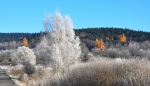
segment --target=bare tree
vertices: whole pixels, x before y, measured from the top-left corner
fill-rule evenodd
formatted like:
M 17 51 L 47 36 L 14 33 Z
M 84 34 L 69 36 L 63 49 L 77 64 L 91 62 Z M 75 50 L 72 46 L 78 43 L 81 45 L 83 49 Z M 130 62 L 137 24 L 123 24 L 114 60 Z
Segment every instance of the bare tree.
M 46 42 L 47 41 L 44 48 L 47 55 L 46 56 L 52 60 L 54 62 L 52 66 L 53 69 L 56 74 L 59 75 L 63 73 L 68 70 L 69 70 L 69 66 L 78 62 L 79 61 L 80 61 L 81 48 L 80 47 L 80 41 L 78 37 L 74 35 L 76 34 L 75 33 L 73 29 L 73 24 L 70 17 L 66 15 L 65 17 L 61 17 L 63 16 L 58 12 L 56 11 L 55 15 L 53 16 L 48 15 L 44 20 L 43 24 L 44 26 L 44 28 L 47 34 L 45 37 Z M 37 46 L 37 53 L 38 52 L 44 52 L 39 47 L 41 46 Z M 42 57 L 42 53 L 41 54 Z

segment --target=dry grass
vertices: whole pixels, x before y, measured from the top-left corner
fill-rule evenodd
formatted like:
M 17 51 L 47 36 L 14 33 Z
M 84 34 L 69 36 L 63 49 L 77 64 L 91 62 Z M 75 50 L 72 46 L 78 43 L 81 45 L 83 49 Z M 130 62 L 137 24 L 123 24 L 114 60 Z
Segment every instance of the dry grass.
M 70 71 L 63 76 L 57 81 L 51 81 L 51 83 L 47 83 L 49 84 L 46 86 L 149 86 L 150 84 L 150 66 L 149 68 L 150 62 L 147 60 L 141 59 L 143 60 L 135 59 L 126 60 L 124 59 L 97 59 L 97 61 L 95 61 L 83 64 L 79 64 L 71 68 L 71 71 Z
M 17 79 L 21 76 L 19 75 L 23 75 L 24 73 L 22 69 L 9 69 L 6 71 L 8 75 L 12 78 Z
M 53 75 L 52 72 L 44 70 L 45 69 L 39 69 L 31 76 L 29 81 L 26 82 L 27 86 L 68 86 L 150 86 L 150 61 L 145 59 L 118 59 L 103 58 L 99 58 L 92 61 L 85 63 L 79 63 L 70 67 L 70 71 L 69 71 L 63 75 L 58 77 L 58 76 Z M 21 81 L 23 81 L 22 79 Z

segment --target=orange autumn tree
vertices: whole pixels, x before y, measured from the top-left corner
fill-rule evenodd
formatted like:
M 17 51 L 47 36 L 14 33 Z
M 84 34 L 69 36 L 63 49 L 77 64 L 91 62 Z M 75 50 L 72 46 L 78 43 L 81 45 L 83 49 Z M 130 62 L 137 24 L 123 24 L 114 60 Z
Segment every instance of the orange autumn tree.
M 28 42 L 26 38 L 24 38 L 22 42 L 22 46 L 26 46 L 27 47 L 28 46 Z
M 102 39 L 98 40 L 97 37 L 95 43 L 95 48 L 100 48 L 103 52 L 105 49 L 105 45 Z
M 119 41 L 122 42 L 126 42 L 127 39 L 125 35 L 123 34 L 122 34 L 118 36 Z
M 95 44 L 95 48 L 99 48 L 100 47 L 99 42 L 100 41 L 96 38 Z

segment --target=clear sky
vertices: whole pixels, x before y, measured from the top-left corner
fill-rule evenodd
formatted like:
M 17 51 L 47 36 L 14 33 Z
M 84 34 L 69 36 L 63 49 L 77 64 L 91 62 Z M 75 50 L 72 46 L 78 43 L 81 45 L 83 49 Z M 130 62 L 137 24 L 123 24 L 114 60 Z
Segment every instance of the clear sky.
M 97 27 L 112 27 L 129 28 L 133 30 L 139 30 L 146 31 L 150 32 L 150 0 L 0 0 L 0 32 L 28 32 L 32 33 L 33 32 L 40 32 L 43 28 L 42 21 L 45 15 L 46 14 L 50 13 L 54 13 L 56 9 L 57 10 L 60 11 L 63 15 L 68 14 L 71 18 L 73 22 L 75 28 L 79 29 L 77 28 Z

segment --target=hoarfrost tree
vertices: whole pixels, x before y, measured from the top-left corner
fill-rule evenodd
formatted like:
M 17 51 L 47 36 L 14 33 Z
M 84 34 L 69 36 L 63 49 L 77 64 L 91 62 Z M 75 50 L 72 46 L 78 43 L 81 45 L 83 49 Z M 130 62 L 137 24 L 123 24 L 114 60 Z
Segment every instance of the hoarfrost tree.
M 139 43 L 135 42 L 130 42 L 128 48 L 131 56 L 135 57 L 138 56 L 138 52 L 140 49 Z
M 21 47 L 17 47 L 19 48 L 15 51 L 14 52 L 12 56 L 12 60 L 17 64 L 22 64 L 24 62 L 28 62 L 32 64 L 32 65 L 36 64 L 36 56 L 35 56 L 33 51 L 27 47 L 23 46 Z
M 80 47 L 80 41 L 78 37 L 74 35 L 76 34 L 75 33 L 73 29 L 73 25 L 72 21 L 70 17 L 66 15 L 65 17 L 61 17 L 63 16 L 58 12 L 56 11 L 55 15 L 51 16 L 49 15 L 45 18 L 43 23 L 44 27 L 45 31 L 46 29 L 47 35 L 45 37 L 47 42 L 48 43 L 44 45 L 48 47 L 47 48 L 45 52 L 49 55 L 47 55 L 54 63 L 55 64 L 51 65 L 54 71 L 57 75 L 59 75 L 63 73 L 68 70 L 69 70 L 69 66 L 78 62 L 79 61 L 80 61 L 81 48 Z M 38 48 L 40 44 L 37 47 L 37 52 L 43 52 L 42 49 Z
M 45 68 L 49 66 L 50 64 L 52 66 L 54 64 L 52 59 L 50 58 L 51 54 L 51 50 L 49 44 L 48 46 L 48 41 L 47 41 L 45 36 L 44 36 L 39 44 L 37 45 L 35 55 L 36 53 L 37 63 L 39 63 L 43 65 L 43 68 Z
M 81 52 L 82 50 L 80 57 L 82 62 L 83 61 L 88 61 L 87 55 L 89 52 L 88 48 L 86 47 L 85 43 L 81 43 Z

